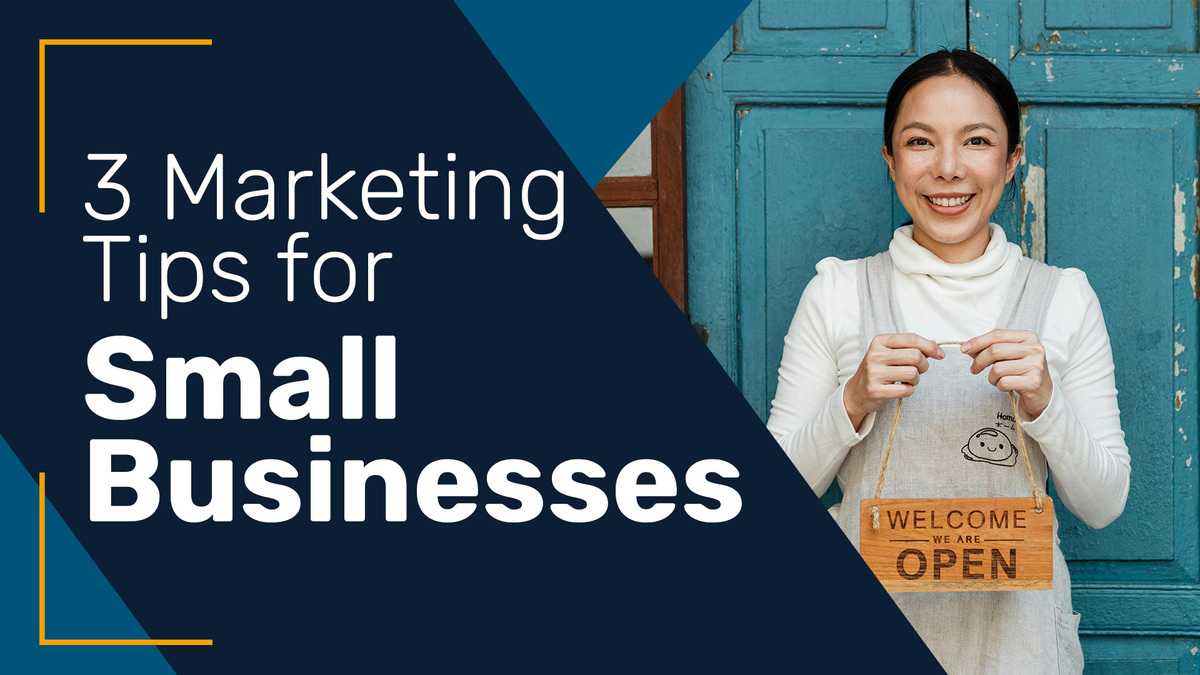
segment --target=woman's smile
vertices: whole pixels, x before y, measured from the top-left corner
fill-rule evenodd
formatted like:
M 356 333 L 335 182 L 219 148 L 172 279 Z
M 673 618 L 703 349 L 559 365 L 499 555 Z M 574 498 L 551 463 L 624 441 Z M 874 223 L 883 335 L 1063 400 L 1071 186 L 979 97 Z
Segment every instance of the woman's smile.
M 975 194 L 945 193 L 940 193 L 935 195 L 925 195 L 925 198 L 931 210 L 940 215 L 951 216 L 960 214 L 966 211 L 970 202 Z

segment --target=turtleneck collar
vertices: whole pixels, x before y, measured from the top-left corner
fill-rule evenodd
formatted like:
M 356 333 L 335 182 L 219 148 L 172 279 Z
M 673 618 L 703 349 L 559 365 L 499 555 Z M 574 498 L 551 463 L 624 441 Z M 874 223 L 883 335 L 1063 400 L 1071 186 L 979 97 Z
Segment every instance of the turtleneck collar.
M 959 264 L 945 262 L 913 240 L 913 225 L 905 225 L 895 231 L 889 249 L 893 263 L 897 270 L 905 274 L 960 278 L 968 278 L 981 276 L 993 273 L 1002 267 L 1010 255 L 1009 246 L 1003 229 L 993 223 L 990 226 L 990 240 L 982 255 L 971 261 Z

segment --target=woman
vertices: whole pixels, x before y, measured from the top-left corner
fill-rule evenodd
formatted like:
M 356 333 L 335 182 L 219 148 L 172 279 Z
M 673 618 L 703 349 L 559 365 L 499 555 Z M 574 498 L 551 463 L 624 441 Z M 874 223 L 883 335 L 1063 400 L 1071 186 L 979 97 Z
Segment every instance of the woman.
M 873 497 L 897 399 L 907 397 L 895 434 L 897 451 L 890 458 L 882 497 L 1030 497 L 1029 475 L 1011 445 L 1018 443 L 1008 392 L 1015 392 L 1036 483 L 1045 491 L 1047 467 L 1054 478 L 1061 504 L 1094 528 L 1104 527 L 1122 512 L 1128 491 L 1130 462 L 1119 420 L 1111 352 L 1099 303 L 1083 272 L 1030 262 L 990 219 L 1021 158 L 1019 107 L 1013 87 L 994 65 L 972 52 L 957 50 L 926 55 L 903 72 L 890 88 L 885 110 L 883 154 L 899 198 L 913 222 L 896 230 L 888 252 L 859 261 L 822 260 L 804 293 L 786 338 L 777 393 L 767 425 L 814 491 L 822 495 L 837 476 L 847 508 L 829 510 L 857 547 L 859 499 Z M 1081 673 L 1078 615 L 1071 608 L 1069 575 L 1055 536 L 1053 590 L 1045 591 L 906 593 L 892 596 L 944 667 L 952 673 Z M 983 433 L 989 443 L 973 443 Z

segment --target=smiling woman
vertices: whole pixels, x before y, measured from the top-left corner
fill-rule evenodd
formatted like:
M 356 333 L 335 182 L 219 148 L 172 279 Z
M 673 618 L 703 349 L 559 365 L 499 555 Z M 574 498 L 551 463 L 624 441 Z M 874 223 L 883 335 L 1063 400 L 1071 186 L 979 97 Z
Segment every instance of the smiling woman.
M 898 196 L 913 222 L 896 230 L 887 252 L 861 260 L 824 259 L 804 292 L 787 335 L 768 427 L 818 496 L 837 478 L 844 503 L 829 509 L 853 544 L 859 545 L 860 500 L 867 498 L 1028 498 L 1031 478 L 1041 494 L 1052 474 L 1061 503 L 1092 527 L 1104 527 L 1121 514 L 1128 493 L 1130 465 L 1117 403 L 1111 350 L 1098 300 L 1080 269 L 1059 269 L 1028 259 L 990 219 L 1022 156 L 1017 96 L 1005 76 L 984 57 L 962 50 L 935 52 L 919 59 L 899 76 L 888 93 L 882 151 Z M 952 673 L 1012 672 L 1081 673 L 1078 615 L 1072 610 L 1069 573 L 1055 536 L 1052 590 L 894 594 L 894 599 L 944 667 Z M 879 471 L 894 436 L 885 486 Z M 1030 441 L 1025 448 L 1013 446 L 1022 429 Z M 1017 395 L 1020 431 L 1008 393 Z M 877 414 L 890 421 L 875 428 Z M 895 416 L 902 397 L 904 416 Z
M 972 79 L 964 75 L 942 75 L 923 80 L 908 91 L 895 116 L 884 122 L 902 122 L 898 132 L 889 133 L 882 151 L 900 200 L 913 219 L 915 241 L 948 262 L 966 262 L 980 256 L 990 238 L 988 222 L 1006 185 L 1011 180 L 1022 152 L 1015 124 L 1007 130 L 998 102 Z M 1012 99 L 1012 117 L 1016 116 L 1015 94 Z

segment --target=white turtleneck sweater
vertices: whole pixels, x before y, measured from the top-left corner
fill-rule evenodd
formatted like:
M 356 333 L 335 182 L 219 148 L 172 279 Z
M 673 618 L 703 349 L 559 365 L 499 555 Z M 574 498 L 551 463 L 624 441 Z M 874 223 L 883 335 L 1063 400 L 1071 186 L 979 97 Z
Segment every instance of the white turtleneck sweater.
M 1066 268 L 1050 303 L 1041 335 L 1053 384 L 1053 393 L 1047 408 L 1032 421 L 1022 412 L 1022 429 L 1040 443 L 1062 502 L 1088 525 L 1100 529 L 1122 513 L 1129 488 L 1130 458 L 1120 423 L 1111 350 L 1099 302 L 1082 270 Z M 777 390 L 767 426 L 817 495 L 825 493 L 850 450 L 872 430 L 876 414 L 868 415 L 856 433 L 843 404 L 843 388 L 861 362 L 857 262 L 829 257 L 816 264 L 817 274 L 805 289 L 785 340 Z M 947 263 L 912 240 L 912 225 L 897 229 L 889 248 L 893 264 L 894 294 L 908 331 L 936 341 L 965 341 L 993 329 L 1022 255 L 1019 247 L 1008 242 L 1002 229 L 993 224 L 989 243 L 981 257 L 964 264 Z

